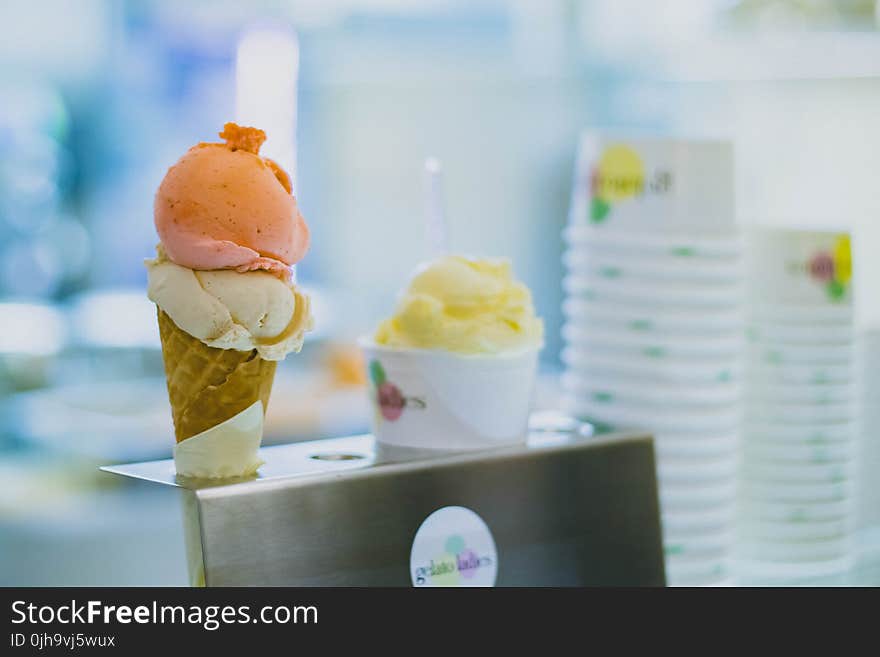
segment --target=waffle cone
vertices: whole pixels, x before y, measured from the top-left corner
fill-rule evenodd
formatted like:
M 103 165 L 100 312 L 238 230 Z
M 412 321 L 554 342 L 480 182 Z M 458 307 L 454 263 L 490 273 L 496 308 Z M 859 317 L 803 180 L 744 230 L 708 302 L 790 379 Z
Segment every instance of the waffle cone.
M 262 401 L 264 413 L 267 407 L 276 368 L 276 362 L 262 359 L 255 350 L 241 351 L 209 347 L 177 326 L 166 313 L 158 309 L 158 319 L 168 391 L 176 437 L 178 443 L 221 423 L 249 407 L 257 400 Z

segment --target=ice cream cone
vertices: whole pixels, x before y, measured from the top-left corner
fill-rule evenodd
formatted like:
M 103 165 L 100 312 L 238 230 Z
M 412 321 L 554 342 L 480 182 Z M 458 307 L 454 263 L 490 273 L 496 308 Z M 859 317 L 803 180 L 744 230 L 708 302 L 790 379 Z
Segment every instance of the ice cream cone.
M 167 171 L 154 198 L 154 220 L 160 240 L 155 259 L 146 260 L 149 298 L 156 303 L 169 397 L 176 437 L 173 456 L 176 475 L 186 478 L 230 480 L 258 475 L 264 417 L 278 361 L 302 348 L 304 333 L 311 328 L 310 299 L 294 284 L 292 267 L 303 257 L 309 245 L 309 230 L 296 204 L 290 177 L 273 162 L 258 155 L 266 134 L 262 130 L 228 123 L 220 135 L 225 143 L 201 143 L 192 147 Z
M 177 326 L 166 313 L 158 309 L 158 319 L 168 391 L 176 437 L 178 443 L 217 425 L 245 410 L 259 399 L 262 403 L 264 414 L 267 407 L 277 363 L 261 358 L 255 350 L 247 351 L 209 347 Z

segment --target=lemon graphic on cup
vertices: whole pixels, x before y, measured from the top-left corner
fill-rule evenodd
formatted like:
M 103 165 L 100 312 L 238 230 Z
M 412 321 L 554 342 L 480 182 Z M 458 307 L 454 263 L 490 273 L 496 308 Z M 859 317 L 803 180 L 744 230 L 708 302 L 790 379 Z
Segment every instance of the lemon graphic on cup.
M 644 166 L 637 152 L 629 146 L 622 144 L 615 144 L 607 147 L 601 156 L 593 172 L 591 183 L 592 196 L 590 218 L 592 223 L 602 223 L 608 216 L 613 204 L 636 196 L 643 191 L 645 181 Z
M 828 292 L 832 299 L 839 300 L 845 296 L 846 292 L 846 287 L 852 276 L 851 241 L 849 235 L 839 235 L 832 249 L 831 256 L 834 264 L 833 271 L 833 276 L 828 285 Z

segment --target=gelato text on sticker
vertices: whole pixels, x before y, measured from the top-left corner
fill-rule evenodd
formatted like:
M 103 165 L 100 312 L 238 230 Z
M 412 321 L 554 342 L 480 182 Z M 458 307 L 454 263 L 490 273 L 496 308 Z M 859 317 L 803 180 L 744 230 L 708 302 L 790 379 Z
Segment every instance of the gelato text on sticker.
M 436 510 L 425 519 L 416 533 L 411 550 L 410 569 L 412 583 L 416 587 L 461 586 L 470 587 L 489 587 L 495 585 L 498 567 L 498 556 L 494 540 L 488 526 L 480 516 L 470 509 L 459 506 L 448 506 Z

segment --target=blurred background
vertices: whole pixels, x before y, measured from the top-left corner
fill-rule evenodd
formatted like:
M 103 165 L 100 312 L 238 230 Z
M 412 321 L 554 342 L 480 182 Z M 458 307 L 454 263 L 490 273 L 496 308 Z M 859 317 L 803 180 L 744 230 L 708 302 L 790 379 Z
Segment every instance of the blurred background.
M 295 194 L 312 229 L 313 246 L 297 277 L 315 295 L 317 330 L 301 355 L 286 360 L 278 373 L 267 422 L 267 443 L 341 435 L 367 430 L 368 412 L 354 339 L 389 312 L 407 273 L 425 256 L 423 162 L 428 155 L 442 160 L 450 239 L 455 251 L 512 257 L 518 275 L 530 286 L 547 331 L 541 404 L 551 405 L 560 346 L 562 247 L 578 134 L 593 126 L 733 139 L 736 149 L 737 212 L 742 223 L 852 228 L 861 281 L 880 279 L 880 259 L 869 257 L 880 244 L 880 195 L 875 182 L 880 165 L 880 14 L 876 0 L 466 0 L 188 0 L 7 0 L 0 5 L 0 23 L 8 27 L 0 44 L 0 567 L 0 585 L 186 584 L 180 519 L 166 492 L 99 474 L 97 465 L 171 456 L 171 429 L 154 308 L 146 298 L 143 260 L 154 252 L 152 196 L 165 171 L 192 143 L 214 140 L 225 121 L 234 119 L 264 128 L 270 138 L 263 150 L 292 172 Z M 880 327 L 880 305 L 867 302 L 869 285 L 859 285 L 861 327 Z

